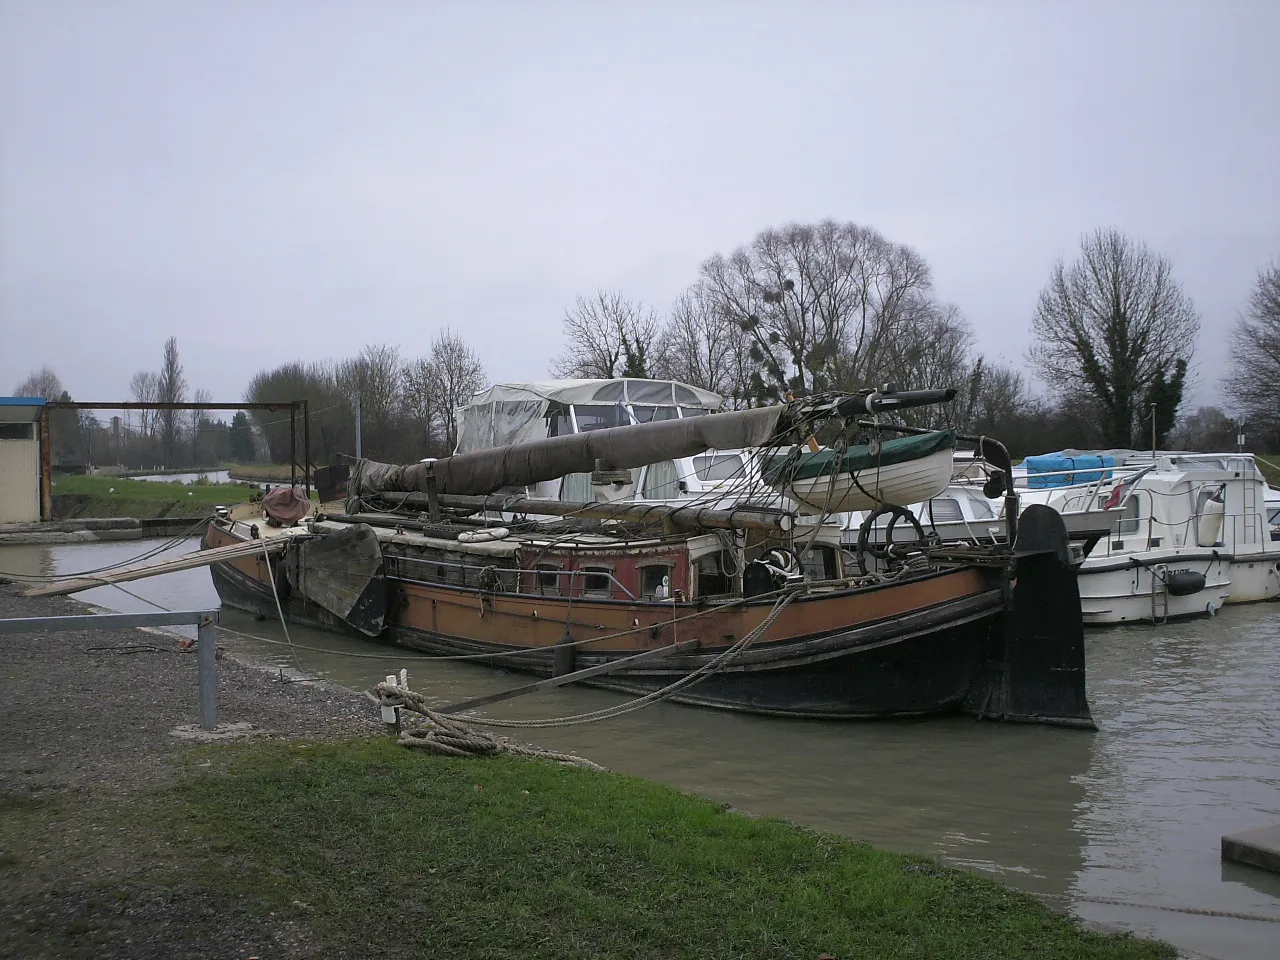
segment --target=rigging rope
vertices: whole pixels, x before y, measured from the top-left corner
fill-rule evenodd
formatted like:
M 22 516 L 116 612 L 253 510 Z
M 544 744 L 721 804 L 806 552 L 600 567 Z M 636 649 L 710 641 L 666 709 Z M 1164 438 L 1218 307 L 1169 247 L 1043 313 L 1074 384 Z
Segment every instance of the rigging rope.
M 611 719 L 633 712 L 670 697 L 683 690 L 700 682 L 738 658 L 754 642 L 769 629 L 794 598 L 809 589 L 802 585 L 785 591 L 764 621 L 725 651 L 685 676 L 660 689 L 622 704 L 583 714 L 536 720 L 510 720 L 471 718 L 467 722 L 484 726 L 527 729 L 575 726 Z M 439 723 L 438 718 L 446 716 L 431 709 L 423 695 L 401 687 L 391 687 L 383 683 L 376 686 L 376 692 L 390 704 L 402 706 L 424 715 L 430 721 Z

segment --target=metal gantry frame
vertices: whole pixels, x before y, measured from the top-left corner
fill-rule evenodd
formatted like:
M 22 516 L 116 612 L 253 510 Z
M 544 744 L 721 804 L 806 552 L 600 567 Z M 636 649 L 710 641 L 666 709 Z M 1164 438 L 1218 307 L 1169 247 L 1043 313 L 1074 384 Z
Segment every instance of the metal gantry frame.
M 207 731 L 215 730 L 217 723 L 216 629 L 219 618 L 219 610 L 207 610 L 118 613 L 0 619 L 0 635 L 23 633 L 41 633 L 181 625 L 197 625 L 198 694 L 198 716 L 200 727 Z
M 299 410 L 303 416 L 303 472 L 306 495 L 310 498 L 311 480 L 309 409 L 308 399 L 276 403 L 270 402 L 207 403 L 181 402 L 107 402 L 49 401 L 43 407 L 39 423 L 40 445 L 40 498 L 41 520 L 48 521 L 52 519 L 52 471 L 51 418 L 55 410 L 216 410 L 230 411 L 251 410 L 279 411 L 290 410 L 290 459 L 291 485 L 297 485 L 297 452 L 296 421 Z

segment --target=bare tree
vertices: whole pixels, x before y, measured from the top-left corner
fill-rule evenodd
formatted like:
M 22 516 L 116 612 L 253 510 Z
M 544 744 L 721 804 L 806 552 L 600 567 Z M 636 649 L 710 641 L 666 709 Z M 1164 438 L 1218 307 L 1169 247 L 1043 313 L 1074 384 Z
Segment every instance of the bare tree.
M 736 325 L 727 323 L 715 314 L 701 284 L 694 284 L 672 306 L 670 317 L 660 336 L 663 347 L 661 364 L 650 371 L 652 375 L 687 383 L 718 394 L 724 399 L 728 408 L 735 409 L 747 406 L 753 397 L 750 373 L 759 366 L 748 356 L 752 340 Z
M 456 445 L 457 439 L 456 410 L 468 402 L 476 392 L 484 387 L 487 382 L 483 366 L 472 348 L 458 335 L 445 328 L 437 336 L 431 347 L 429 364 L 433 371 L 436 388 L 435 406 L 442 425 L 446 447 L 451 452 Z
M 91 414 L 59 409 L 52 414 L 50 425 L 52 439 L 53 455 L 58 462 L 69 462 L 88 458 L 86 443 L 93 425 Z M 47 365 L 33 372 L 13 390 L 16 396 L 33 397 L 42 397 L 48 402 L 70 401 L 71 397 L 53 370 Z
M 131 394 L 135 402 L 144 403 L 153 403 L 157 401 L 159 393 L 159 377 L 156 373 L 149 371 L 139 371 L 132 376 L 130 384 Z M 154 438 L 156 423 L 156 410 L 144 410 L 139 411 L 140 432 L 147 438 Z
M 358 357 L 338 363 L 333 375 L 337 389 L 346 399 L 349 406 L 353 406 L 358 395 L 365 445 L 370 449 L 388 450 L 394 448 L 393 435 L 398 429 L 398 419 L 404 383 L 403 371 L 404 366 L 397 347 L 384 344 L 370 344 L 365 346 Z
M 600 290 L 592 297 L 577 297 L 573 308 L 566 310 L 563 323 L 566 348 L 552 363 L 552 374 L 561 377 L 580 378 L 647 377 L 662 365 L 661 323 L 656 313 L 650 308 L 630 300 L 620 292 Z
M 64 391 L 62 383 L 52 368 L 46 365 L 33 372 L 15 388 L 14 395 L 24 397 L 41 397 L 48 401 L 55 401 L 61 398 Z
M 1202 406 L 1180 423 L 1170 438 L 1170 444 L 1177 449 L 1183 449 L 1205 452 L 1219 452 L 1236 448 L 1237 426 L 1220 408 L 1212 406 Z
M 1259 274 L 1246 311 L 1238 320 L 1230 335 L 1230 369 L 1224 384 L 1227 393 L 1240 415 L 1253 426 L 1252 433 L 1271 432 L 1273 440 L 1280 429 L 1280 263 L 1274 263 Z
M 428 358 L 421 358 L 407 364 L 404 373 L 403 405 L 406 416 L 411 422 L 421 443 L 421 453 L 431 455 L 437 452 L 441 436 L 440 412 L 437 405 L 439 395 L 437 371 L 433 363 Z
M 175 337 L 170 337 L 165 342 L 163 359 L 157 382 L 157 401 L 161 403 L 179 403 L 185 401 L 187 384 L 184 374 Z M 178 438 L 180 423 L 179 411 L 171 409 L 163 409 L 158 412 L 158 423 L 167 465 L 172 466 L 176 442 Z
M 852 388 L 874 380 L 885 359 L 880 355 L 921 313 L 932 309 L 931 275 L 925 260 L 911 248 L 892 243 L 871 228 L 828 220 L 815 224 L 792 224 L 763 231 L 750 243 L 726 257 L 717 254 L 702 264 L 701 277 L 715 316 L 736 326 L 751 338 L 755 392 L 775 397 L 788 390 L 800 393 L 837 387 Z
M 188 412 L 188 427 L 190 434 L 192 462 L 198 464 L 200 459 L 202 432 L 213 426 L 206 410 L 193 410 Z M 201 388 L 196 391 L 193 398 L 194 403 L 212 403 L 212 394 L 206 389 Z
M 1060 260 L 1053 268 L 1049 282 L 1040 295 L 1032 325 L 1035 339 L 1027 355 L 1045 380 L 1062 390 L 1081 388 L 1097 403 L 1101 416 L 1105 444 L 1129 447 L 1142 432 L 1150 403 L 1156 404 L 1158 434 L 1166 435 L 1175 422 L 1199 328 L 1199 319 L 1192 302 L 1174 278 L 1170 261 L 1116 230 L 1100 230 L 1083 238 L 1079 257 L 1070 266 Z
M 890 382 L 913 389 L 956 388 L 959 396 L 950 404 L 919 408 L 901 412 L 907 425 L 935 428 L 954 426 L 966 428 L 976 411 L 983 385 L 985 363 L 982 357 L 973 358 L 974 335 L 971 326 L 955 305 L 927 302 L 914 308 L 910 334 L 896 337 L 883 346 L 875 375 L 877 381 Z

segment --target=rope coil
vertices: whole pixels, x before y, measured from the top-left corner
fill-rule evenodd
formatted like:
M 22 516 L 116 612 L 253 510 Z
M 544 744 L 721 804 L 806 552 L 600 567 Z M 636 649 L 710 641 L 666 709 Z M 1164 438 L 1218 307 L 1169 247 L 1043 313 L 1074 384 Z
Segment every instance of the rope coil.
M 437 727 L 446 729 L 461 724 L 464 728 L 469 724 L 493 727 L 521 729 L 540 729 L 575 726 L 611 719 L 631 713 L 666 699 L 723 669 L 737 658 L 761 636 L 769 630 L 793 599 L 809 589 L 805 584 L 787 590 L 778 600 L 770 613 L 759 625 L 721 654 L 665 687 L 621 704 L 595 711 L 570 716 L 533 720 L 517 720 L 489 718 L 471 718 L 465 723 L 431 709 L 424 695 L 405 688 L 379 683 L 375 690 L 387 705 L 400 706 L 421 714 Z

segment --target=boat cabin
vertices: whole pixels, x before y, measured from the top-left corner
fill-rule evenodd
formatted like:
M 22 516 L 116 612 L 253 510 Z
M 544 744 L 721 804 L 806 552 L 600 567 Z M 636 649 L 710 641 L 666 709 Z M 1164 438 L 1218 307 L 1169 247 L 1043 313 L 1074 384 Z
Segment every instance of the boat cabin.
M 1280 537 L 1276 537 L 1266 498 L 1268 488 L 1251 455 L 1245 454 L 1160 454 L 1153 460 L 1149 454 L 1128 459 L 1114 477 L 1102 483 L 1062 487 L 1047 499 L 1056 509 L 1078 509 L 1082 502 L 1106 502 L 1114 486 L 1143 467 L 1151 468 L 1136 480 L 1113 535 L 1095 549 L 1095 555 L 1104 557 L 1174 547 L 1218 547 L 1229 554 L 1280 552 Z
M 497 384 L 477 394 L 470 403 L 459 409 L 457 453 L 471 453 L 500 446 L 627 425 L 703 416 L 720 411 L 723 401 L 717 394 L 675 381 L 621 378 L 568 380 Z M 613 474 L 576 473 L 519 491 L 524 495 L 567 502 L 602 502 L 618 500 L 638 500 L 660 502 L 697 499 L 711 507 L 746 498 L 746 491 L 758 489 L 758 469 L 744 451 L 710 451 L 699 456 L 669 460 Z

